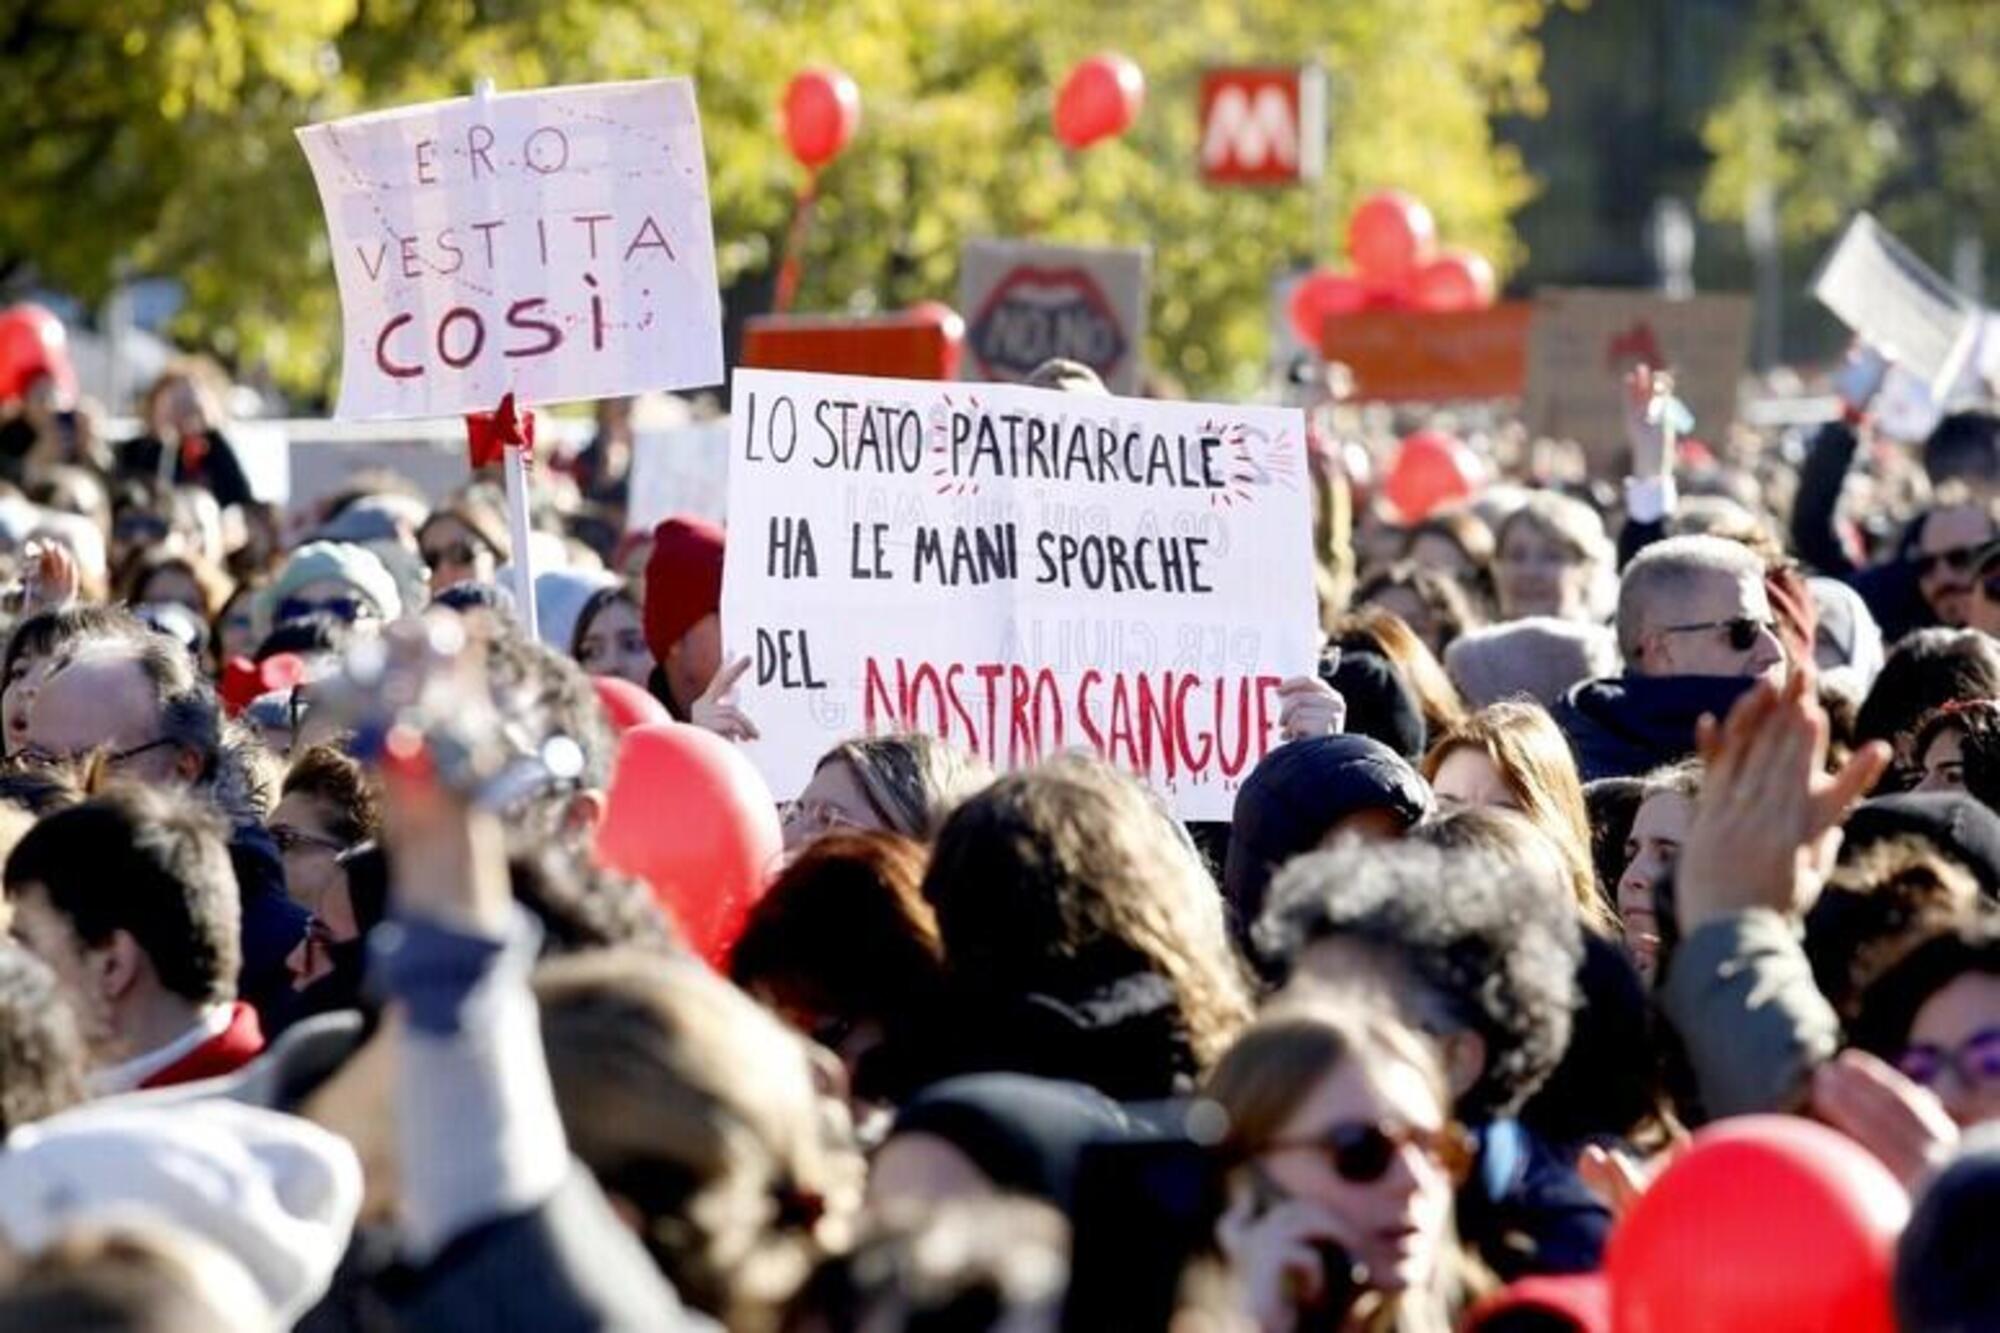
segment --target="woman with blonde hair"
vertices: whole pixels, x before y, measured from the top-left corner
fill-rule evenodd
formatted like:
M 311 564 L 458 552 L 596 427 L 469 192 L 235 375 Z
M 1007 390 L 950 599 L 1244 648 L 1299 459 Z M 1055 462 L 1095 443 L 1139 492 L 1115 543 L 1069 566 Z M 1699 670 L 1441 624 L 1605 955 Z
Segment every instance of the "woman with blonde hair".
M 1009 1070 L 1090 1083 L 1119 1099 L 1158 1098 L 1182 1091 L 1218 1057 L 1250 1014 L 1244 977 L 1228 942 L 1221 897 L 1182 830 L 1135 780 L 1098 761 L 1069 755 L 1001 778 L 959 807 L 938 835 L 923 892 L 936 912 L 951 998 L 939 1073 Z
M 1494 570 L 1501 620 L 1543 615 L 1569 620 L 1600 621 L 1607 617 L 1615 590 L 1615 553 L 1598 515 L 1587 503 L 1550 491 L 1535 491 L 1499 525 Z
M 1578 772 L 1571 750 L 1548 711 L 1531 702 L 1510 700 L 1487 706 L 1439 734 L 1421 766 L 1442 806 L 1494 806 L 1517 812 L 1547 838 L 1560 855 L 1565 878 L 1584 926 L 1602 935 L 1616 934 L 1616 918 L 1597 885 L 1591 851 L 1590 828 Z
M 1230 1200 L 1216 1235 L 1260 1330 L 1335 1329 L 1347 1333 L 1446 1333 L 1486 1283 L 1455 1237 L 1453 1194 L 1474 1160 L 1471 1136 L 1451 1119 L 1449 1088 L 1435 1047 L 1381 1009 L 1309 990 L 1286 995 L 1231 1047 L 1208 1079 L 1191 1122 L 1218 1129 Z
M 929 735 L 911 733 L 854 739 L 838 744 L 820 759 L 810 782 L 785 811 L 783 830 L 786 849 L 791 852 L 821 834 L 836 831 L 894 833 L 921 843 L 930 843 L 954 808 L 993 779 L 992 770 L 978 756 Z

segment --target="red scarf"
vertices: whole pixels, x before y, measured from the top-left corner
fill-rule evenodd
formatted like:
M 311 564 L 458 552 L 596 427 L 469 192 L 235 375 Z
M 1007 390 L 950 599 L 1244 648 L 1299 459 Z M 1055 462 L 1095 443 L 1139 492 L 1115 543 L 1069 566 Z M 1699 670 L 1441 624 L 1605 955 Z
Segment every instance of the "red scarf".
M 140 1086 L 144 1088 L 159 1088 L 194 1082 L 233 1073 L 252 1061 L 263 1051 L 265 1043 L 256 1011 L 243 1001 L 233 1003 L 230 1021 L 227 1028 L 172 1064 L 146 1078 Z

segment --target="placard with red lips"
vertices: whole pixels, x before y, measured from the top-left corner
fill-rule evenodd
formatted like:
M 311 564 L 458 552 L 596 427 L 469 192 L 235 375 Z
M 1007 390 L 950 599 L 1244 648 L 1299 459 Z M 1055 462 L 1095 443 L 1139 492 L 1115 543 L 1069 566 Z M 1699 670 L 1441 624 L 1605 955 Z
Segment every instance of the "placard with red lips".
M 1138 392 L 1150 252 L 1142 248 L 1055 247 L 1015 242 L 973 241 L 966 246 L 961 277 L 961 306 L 970 316 L 963 373 L 966 378 L 1003 382 L 1024 382 L 1043 361 L 1064 357 L 1095 369 L 1113 393 L 1129 396 Z

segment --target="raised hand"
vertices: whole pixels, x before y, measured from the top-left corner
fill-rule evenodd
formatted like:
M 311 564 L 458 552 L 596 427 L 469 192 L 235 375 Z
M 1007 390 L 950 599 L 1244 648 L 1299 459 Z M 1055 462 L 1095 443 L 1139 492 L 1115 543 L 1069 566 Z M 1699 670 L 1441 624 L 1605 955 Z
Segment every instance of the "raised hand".
M 761 733 L 751 718 L 738 706 L 735 691 L 737 684 L 753 663 L 749 656 L 742 656 L 724 665 L 700 696 L 690 707 L 689 718 L 693 724 L 734 741 L 753 741 L 761 738 Z
M 1815 1072 L 1812 1088 L 1812 1109 L 1821 1119 L 1850 1136 L 1880 1159 L 1906 1188 L 1914 1190 L 1928 1173 L 1950 1156 L 1959 1139 L 1958 1127 L 1934 1094 L 1911 1081 L 1898 1070 L 1863 1051 L 1849 1049 Z
M 1281 705 L 1280 726 L 1284 742 L 1344 732 L 1347 708 L 1344 699 L 1338 691 L 1317 676 L 1299 676 L 1281 682 L 1277 694 Z
M 1835 775 L 1824 774 L 1828 723 L 1811 691 L 1810 673 L 1793 671 L 1782 689 L 1762 681 L 1740 699 L 1722 724 L 1703 718 L 1696 744 L 1708 768 L 1677 866 L 1675 880 L 1681 929 L 1689 933 L 1706 922 L 1758 907 L 1795 915 L 1811 906 L 1839 848 L 1839 826 L 1847 810 L 1871 788 L 1889 763 L 1890 748 L 1877 741 L 1860 747 Z

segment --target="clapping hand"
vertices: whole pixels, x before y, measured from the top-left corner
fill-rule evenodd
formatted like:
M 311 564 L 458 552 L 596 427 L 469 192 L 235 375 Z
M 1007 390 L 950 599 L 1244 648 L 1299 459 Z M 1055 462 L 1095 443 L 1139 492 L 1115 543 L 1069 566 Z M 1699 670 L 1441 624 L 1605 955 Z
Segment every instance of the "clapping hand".
M 1796 916 L 1811 906 L 1838 851 L 1841 822 L 1850 806 L 1870 790 L 1890 761 L 1890 749 L 1879 741 L 1860 746 L 1835 775 L 1824 774 L 1829 725 L 1812 692 L 1810 672 L 1792 671 L 1782 689 L 1761 681 L 1740 699 L 1722 724 L 1704 717 L 1696 741 L 1707 770 L 1675 872 L 1680 930 L 1690 934 L 1702 924 L 1758 907 Z

